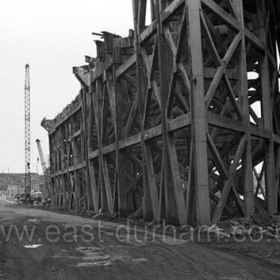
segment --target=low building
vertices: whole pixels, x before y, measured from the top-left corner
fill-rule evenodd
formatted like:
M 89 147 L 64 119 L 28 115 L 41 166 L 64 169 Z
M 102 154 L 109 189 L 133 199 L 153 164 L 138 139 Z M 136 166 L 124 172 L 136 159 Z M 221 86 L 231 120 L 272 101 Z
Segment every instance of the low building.
M 24 193 L 24 187 L 21 185 L 8 185 L 7 187 L 6 194 L 7 198 L 15 198 L 16 196 L 22 194 L 20 193 Z

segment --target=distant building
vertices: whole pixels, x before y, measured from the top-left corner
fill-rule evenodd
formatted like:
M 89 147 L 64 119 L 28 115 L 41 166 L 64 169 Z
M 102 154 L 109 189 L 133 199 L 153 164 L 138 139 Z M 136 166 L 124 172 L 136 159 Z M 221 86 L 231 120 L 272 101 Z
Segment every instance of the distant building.
M 7 187 L 6 194 L 7 198 L 13 198 L 18 195 L 22 193 L 24 193 L 24 187 L 21 185 L 8 185 Z

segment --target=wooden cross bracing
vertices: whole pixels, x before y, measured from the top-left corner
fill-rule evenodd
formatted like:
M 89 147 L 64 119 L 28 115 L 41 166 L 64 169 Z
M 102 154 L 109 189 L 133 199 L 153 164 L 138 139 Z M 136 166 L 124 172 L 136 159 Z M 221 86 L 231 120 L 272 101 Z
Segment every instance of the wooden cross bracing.
M 278 49 L 279 35 L 274 27 L 277 23 L 277 16 L 267 1 L 235 0 L 133 0 L 134 29 L 126 39 L 106 32 L 103 43 L 98 43 L 99 57 L 90 60 L 88 65 L 74 68 L 74 72 L 82 87 L 76 101 L 52 122 L 53 126 L 49 129 L 51 168 L 54 204 L 71 208 L 117 213 L 125 217 L 142 211 L 145 219 L 177 224 L 210 224 L 232 215 L 251 217 L 257 210 L 260 199 L 271 215 L 278 211 L 280 155 L 280 127 L 278 78 L 279 74 Z M 151 24 L 146 27 L 148 8 Z

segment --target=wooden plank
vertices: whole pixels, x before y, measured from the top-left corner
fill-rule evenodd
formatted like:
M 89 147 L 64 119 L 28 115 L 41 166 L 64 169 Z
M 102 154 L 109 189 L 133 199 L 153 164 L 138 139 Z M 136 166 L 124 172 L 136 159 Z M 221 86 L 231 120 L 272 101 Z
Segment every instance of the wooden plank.
M 186 110 L 189 110 L 187 104 L 182 96 L 178 90 L 176 83 L 177 66 L 177 62 L 179 62 L 180 66 L 180 70 L 181 68 L 183 73 L 183 78 L 185 81 L 186 86 L 187 84 L 187 89 L 189 92 L 190 88 L 190 84 L 188 76 L 186 73 L 184 66 L 179 61 L 179 49 L 180 51 L 183 35 L 183 31 L 185 31 L 185 26 L 186 22 L 185 11 L 184 12 L 179 29 L 179 36 L 178 41 L 176 47 L 169 28 L 165 28 L 165 34 L 168 42 L 175 58 L 174 60 L 173 71 L 169 88 L 168 99 L 168 117 L 170 117 L 171 111 L 172 101 L 175 94 L 178 98 L 180 102 L 181 101 Z
M 137 27 L 138 26 L 137 11 L 133 9 L 134 26 L 135 34 L 134 38 L 136 57 L 136 63 L 137 85 L 137 91 L 138 107 L 140 126 L 141 131 L 140 136 L 140 142 L 141 150 L 143 161 L 142 165 L 143 179 L 143 199 L 142 197 L 143 215 L 144 219 L 153 219 L 153 212 L 152 208 L 151 201 L 147 184 L 146 165 L 145 151 L 144 132 L 144 125 L 143 121 L 144 117 L 143 110 L 144 112 L 146 87 L 144 77 L 144 71 L 142 68 L 142 64 L 140 55 L 141 53 L 141 36 Z M 156 25 L 155 20 L 153 24 L 149 27 L 153 27 L 150 29 L 148 28 L 144 29 L 144 34 L 148 34 L 145 31 L 149 30 L 153 30 Z M 137 0 L 133 0 L 134 6 L 136 1 Z
M 187 92 L 190 92 L 191 90 L 191 85 L 190 80 L 188 76 L 187 72 L 184 65 L 181 63 L 179 63 L 178 66 L 178 68 L 182 74 L 183 78 L 183 81 L 187 90 Z
M 244 30 L 245 34 L 248 39 L 252 43 L 261 50 L 265 51 L 266 47 L 265 43 L 261 40 L 254 34 L 252 32 L 245 28 Z
M 244 203 L 240 198 L 239 194 L 236 189 L 234 184 L 233 182 L 232 189 L 233 191 L 237 202 L 244 216 L 246 216 L 245 204 Z
M 189 214 L 191 211 L 190 207 L 191 201 L 189 200 L 193 199 L 191 195 L 191 190 L 193 178 L 193 165 L 194 167 L 193 160 L 194 153 L 193 148 L 194 144 L 193 143 L 193 139 L 192 137 L 191 141 L 189 153 L 189 167 L 188 174 L 187 189 L 186 202 L 186 206 L 188 213 L 188 217 L 190 216 Z
M 134 54 L 132 55 L 127 59 L 125 61 L 122 65 L 117 68 L 116 73 L 116 78 L 118 78 L 128 71 L 129 69 L 135 65 L 136 61 L 136 55 Z
M 275 155 L 273 137 L 273 113 L 272 98 L 270 88 L 270 71 L 269 67 L 268 54 L 266 49 L 264 58 L 261 62 L 260 68 L 261 72 L 260 75 L 262 91 L 262 109 L 263 113 L 264 127 L 268 132 L 269 139 L 265 162 L 265 183 L 267 194 L 268 210 L 271 215 L 277 213 L 278 196 L 276 195 L 278 191 L 275 184 Z M 261 28 L 260 33 L 262 39 L 265 40 L 266 38 L 266 32 L 265 28 Z M 264 17 L 263 10 L 258 12 Z
M 216 16 L 220 18 L 225 24 L 230 25 L 233 29 L 238 30 L 242 29 L 238 21 L 230 15 L 222 8 L 212 0 L 201 0 L 202 4 L 204 5 L 214 12 Z
M 170 85 L 172 69 L 173 61 L 173 57 L 172 53 L 169 48 L 167 40 L 164 34 L 161 10 L 160 1 L 156 0 L 156 4 L 157 34 L 158 50 L 159 72 L 160 97 L 161 105 L 162 140 L 162 165 L 161 165 L 163 176 L 164 198 L 161 202 L 165 204 L 165 218 L 167 223 L 177 224 L 180 223 L 178 218 L 176 198 L 175 199 L 174 188 L 172 182 L 171 172 L 173 172 L 169 170 L 174 167 L 169 165 L 169 160 L 168 145 L 167 124 L 166 111 L 168 99 L 169 85 Z
M 219 55 L 216 47 L 214 42 L 210 31 L 207 24 L 206 20 L 202 11 L 201 10 L 200 15 L 202 22 L 204 28 L 211 48 L 214 56 L 216 60 L 217 65 L 220 65 L 221 63 L 221 59 Z
M 180 71 L 182 75 L 184 83 L 188 92 L 190 92 L 190 81 L 186 70 L 182 62 L 179 62 L 179 53 L 181 41 L 183 36 L 181 33 L 182 32 L 183 34 L 184 29 L 183 27 L 185 23 L 183 22 L 186 21 L 185 16 L 185 11 L 183 17 L 183 19 L 181 23 L 179 34 L 179 37 L 178 41 L 177 46 L 175 44 L 171 34 L 169 28 L 165 28 L 165 32 L 166 38 L 169 43 L 170 47 L 175 58 L 174 63 L 176 62 L 179 64 L 174 64 L 174 73 L 178 72 L 177 71 L 177 66 Z
M 80 210 L 80 195 L 78 187 L 78 178 L 77 174 L 78 170 L 77 169 L 77 165 L 78 163 L 76 159 L 77 159 L 77 150 L 75 140 L 71 141 L 71 143 L 73 152 L 74 162 L 74 172 L 73 170 L 74 176 L 75 191 L 76 205 L 77 209 Z
M 182 45 L 186 30 L 186 11 L 184 10 L 179 29 L 179 33 L 178 37 L 177 48 L 175 55 L 175 61 L 178 63 L 181 57 Z
M 145 29 L 146 16 L 147 0 L 138 0 L 138 23 L 137 27 L 139 31 L 137 32 L 140 32 L 144 27 Z
M 246 217 L 248 218 L 252 216 L 255 210 L 254 201 L 254 194 L 253 175 L 251 138 L 250 129 L 249 103 L 248 96 L 248 91 L 247 68 L 247 60 L 246 39 L 243 31 L 241 34 L 241 46 L 239 50 L 239 56 L 238 67 L 240 75 L 240 81 L 238 90 L 239 94 L 239 99 L 242 115 L 245 125 L 245 135 L 247 142 L 244 153 L 242 161 L 243 179 L 245 207 L 246 209 Z M 233 5 L 237 15 L 237 19 L 240 23 L 241 28 L 244 30 L 245 26 L 244 19 L 244 15 L 243 4 L 238 0 L 232 0 Z
M 150 90 L 147 86 L 146 93 L 144 106 L 143 115 L 143 125 L 145 129 L 147 126 L 148 111 L 150 106 L 151 98 L 151 93 L 152 95 L 151 88 Z
M 87 142 L 87 152 L 86 156 L 87 166 L 87 170 L 89 178 L 88 179 L 88 184 L 89 184 L 88 188 L 90 188 L 90 195 L 92 198 L 93 208 L 96 212 L 99 210 L 98 199 L 99 196 L 97 187 L 96 182 L 94 166 L 92 162 L 90 162 L 89 155 L 90 151 L 92 150 L 93 134 L 94 117 L 93 106 L 93 101 L 92 97 L 89 93 L 87 96 L 88 110 L 88 116 L 87 120 L 88 126 L 87 128 L 88 132 L 86 132 Z M 92 84 L 90 80 L 90 85 L 89 92 L 92 92 L 91 84 Z
M 227 51 L 222 61 L 220 62 L 222 63 L 220 67 L 218 68 L 216 73 L 206 94 L 205 99 L 206 105 L 208 108 L 213 97 L 226 70 L 227 66 L 230 61 L 240 42 L 241 36 L 239 32 L 235 37 Z
M 80 136 L 81 136 L 81 134 L 82 130 L 80 129 L 75 132 L 76 133 L 70 134 L 70 135 L 68 139 L 68 141 L 72 141 L 71 140 L 76 138 Z
M 237 115 L 240 121 L 244 120 L 243 119 L 240 109 L 239 105 L 236 100 L 236 97 L 233 91 L 231 84 L 227 75 L 225 73 L 224 75 L 224 79 L 229 91 L 229 97 L 231 101 Z
M 275 214 L 277 211 L 278 198 L 277 193 L 278 191 L 275 184 L 275 155 L 273 137 L 273 105 L 271 89 L 270 69 L 269 60 L 267 40 L 267 31 L 265 26 L 261 24 L 259 32 L 260 40 L 266 43 L 263 45 L 265 46 L 264 57 L 260 63 L 260 74 L 262 97 L 262 111 L 263 115 L 264 127 L 268 132 L 269 138 L 268 147 L 265 158 L 265 182 L 267 194 L 268 208 L 270 214 Z M 262 4 L 258 2 L 257 8 L 257 12 L 258 16 L 264 20 L 267 16 L 267 12 Z
M 173 0 L 165 9 L 161 14 L 161 18 L 163 23 L 167 20 L 183 5 L 185 1 L 183 0 Z
M 190 105 L 188 104 L 189 100 L 187 102 L 187 98 L 186 97 L 182 95 L 182 91 L 183 91 L 185 90 L 181 90 L 181 88 L 179 84 L 177 82 L 176 89 L 175 87 L 176 92 L 175 93 L 178 101 L 183 107 L 184 112 L 186 113 L 190 112 Z M 189 92 L 188 93 L 189 95 Z
M 168 121 L 168 125 L 167 123 L 168 128 L 168 132 L 172 132 L 186 127 L 190 126 L 192 122 L 192 117 L 191 113 L 187 113 L 187 114 L 181 116 L 175 119 Z
M 226 203 L 228 196 L 229 193 L 232 186 L 234 177 L 240 160 L 244 151 L 246 144 L 247 140 L 245 136 L 243 136 L 238 146 L 232 165 L 230 166 L 229 177 L 226 181 L 222 191 L 221 197 L 217 205 L 213 215 L 212 221 L 213 223 L 217 223 L 219 221 Z
M 89 168 L 91 180 L 91 184 L 93 200 L 94 209 L 95 211 L 99 211 L 99 195 L 98 188 L 96 182 L 95 169 L 93 163 L 90 162 Z
M 143 31 L 141 33 L 139 36 L 139 43 L 142 44 L 147 40 L 153 36 L 154 34 L 155 36 L 156 28 L 157 24 L 156 21 L 153 21 L 151 25 L 149 26 Z
M 107 160 L 102 157 L 104 156 L 101 156 L 101 166 L 103 177 L 106 193 L 106 195 L 108 207 L 109 212 L 112 214 L 114 213 L 114 210 L 113 199 L 111 185 L 109 177 L 108 169 Z
M 136 83 L 137 83 L 136 79 L 129 74 L 127 73 L 125 73 L 124 76 L 123 76 L 126 81 L 131 88 L 136 88 Z
M 205 98 L 206 106 L 209 107 L 213 97 L 218 88 L 218 87 L 226 69 L 227 65 L 224 63 L 222 63 L 222 65 L 218 67 L 218 68 L 214 77 L 209 87 L 205 96 Z
M 227 169 L 218 151 L 212 138 L 208 133 L 207 135 L 208 145 L 213 157 L 213 159 L 217 168 L 217 169 L 222 177 L 225 179 L 229 178 L 228 177 L 228 174 Z
M 138 108 L 137 102 L 137 98 L 135 98 L 130 111 L 126 124 L 125 129 L 124 135 L 125 133 L 125 138 L 127 138 L 135 121 L 136 116 L 137 112 L 137 106 Z
M 145 48 L 141 48 L 141 53 L 142 59 L 146 68 L 146 76 L 148 80 L 148 88 L 150 88 L 151 87 L 150 82 L 150 78 L 152 73 L 151 72 L 151 66 L 150 57 L 149 57 Z M 156 48 L 154 45 L 153 49 L 152 60 L 154 60 L 154 53 Z
M 151 199 L 153 212 L 154 218 L 158 223 L 159 221 L 159 200 L 157 187 L 153 162 L 151 150 L 151 148 L 149 144 L 146 144 L 145 147 L 146 167 L 147 181 L 148 181 L 149 191 Z
M 76 108 L 64 117 L 59 120 L 60 121 L 54 122 L 54 126 L 52 128 L 49 132 L 49 134 L 50 136 L 55 133 L 57 128 L 61 125 L 63 125 L 63 123 L 67 121 L 80 110 L 81 110 L 82 104 L 81 106 L 81 102 Z
M 208 117 L 209 125 L 211 125 L 215 127 L 227 130 L 238 132 L 245 132 L 245 127 L 244 123 L 234 120 L 221 116 L 217 115 L 213 113 L 208 113 Z
M 114 86 L 112 81 L 109 79 L 106 84 L 107 91 L 109 99 L 110 108 L 111 114 L 111 122 L 113 126 L 114 130 L 114 135 L 116 140 L 117 131 L 116 114 L 116 101 L 115 86 Z M 112 78 L 113 80 L 113 77 Z
M 160 96 L 161 96 L 159 87 L 158 86 L 156 81 L 153 81 L 152 83 L 153 91 L 159 106 L 160 110 L 162 110 L 162 105 L 160 101 Z
M 148 86 L 150 82 L 150 81 L 155 79 L 155 69 L 157 60 L 158 52 L 158 46 L 157 39 L 155 36 L 154 45 L 153 51 L 152 55 L 151 64 L 149 71 L 147 68 L 149 74 L 148 79 Z M 149 87 L 150 89 L 150 86 Z
M 250 132 L 252 136 L 264 139 L 268 139 L 270 138 L 269 133 L 269 131 L 265 129 L 259 128 L 253 125 L 251 125 L 249 129 Z
M 168 132 L 172 132 L 183 128 L 191 125 L 191 121 L 192 121 L 190 112 L 187 114 L 179 117 L 175 119 L 168 122 Z M 141 135 L 140 133 L 138 134 L 119 141 L 118 145 L 120 149 L 125 149 L 132 146 L 139 144 L 141 139 Z M 161 135 L 161 125 L 158 126 L 145 131 L 144 132 L 144 140 L 147 141 L 151 140 Z M 115 144 L 113 144 L 103 148 L 101 153 L 105 155 L 114 151 L 115 147 Z M 90 153 L 90 159 L 92 159 L 98 157 L 99 153 L 98 151 L 94 151 Z
M 88 118 L 90 109 L 88 105 L 89 105 L 87 101 L 87 90 L 84 88 L 82 91 L 82 144 L 82 149 L 83 159 L 86 165 L 85 171 L 84 172 L 86 173 L 85 178 L 86 206 L 86 210 L 91 210 L 94 208 L 93 201 L 93 197 L 91 185 L 91 180 L 88 154 L 89 154 L 90 145 L 89 132 L 91 131 L 90 122 Z
M 213 79 L 215 75 L 217 69 L 212 67 L 204 67 L 204 78 L 209 79 Z M 239 76 L 237 71 L 235 70 L 230 69 L 226 69 L 225 73 L 229 79 L 230 80 L 238 81 L 239 80 Z
M 191 62 L 192 81 L 191 86 L 193 109 L 192 107 L 194 147 L 194 178 L 196 190 L 196 209 L 197 223 L 203 225 L 210 224 L 210 208 L 208 168 L 207 149 L 207 138 L 206 134 L 207 130 L 207 121 L 206 108 L 204 100 L 204 90 L 203 67 L 203 62 L 201 34 L 200 11 L 201 8 L 199 0 L 186 0 L 186 13 L 188 20 L 187 24 L 189 27 L 189 34 L 185 34 L 189 37 L 189 45 L 190 49 L 189 51 Z
M 73 71 L 75 75 L 78 80 L 82 85 L 82 86 L 86 88 L 89 87 L 89 78 L 88 80 L 89 72 L 89 67 L 87 64 L 86 66 L 78 67 L 73 67 Z
M 167 110 L 167 114 L 168 118 L 171 118 L 171 114 L 172 110 L 173 100 L 175 93 L 176 79 L 177 79 L 175 71 L 172 71 L 171 78 L 169 85 L 168 93 Z
M 179 166 L 178 162 L 176 149 L 175 142 L 173 138 L 169 137 L 169 141 L 168 145 L 169 151 L 169 159 L 170 163 L 173 182 L 173 189 L 174 191 L 177 210 L 179 222 L 180 225 L 186 225 L 187 223 L 188 212 L 187 211 L 186 204 L 184 196 L 184 190 L 182 187 L 182 183 L 180 175 Z
M 177 47 L 174 42 L 169 28 L 167 26 L 164 30 L 165 32 L 165 36 L 168 42 L 172 52 L 174 56 L 176 55 L 177 51 Z
M 170 17 L 182 6 L 185 1 L 186 0 L 173 0 L 170 5 L 165 8 L 165 9 L 161 14 L 161 21 L 163 22 L 167 20 Z M 146 28 L 140 35 L 140 44 L 144 43 L 144 42 L 156 33 L 157 22 L 154 20 L 149 27 Z
M 113 61 L 113 57 L 110 55 L 106 55 L 104 62 L 100 61 L 96 64 L 94 69 L 92 71 L 92 78 L 93 82 L 98 79 L 103 75 L 105 71 L 112 67 L 114 62 Z

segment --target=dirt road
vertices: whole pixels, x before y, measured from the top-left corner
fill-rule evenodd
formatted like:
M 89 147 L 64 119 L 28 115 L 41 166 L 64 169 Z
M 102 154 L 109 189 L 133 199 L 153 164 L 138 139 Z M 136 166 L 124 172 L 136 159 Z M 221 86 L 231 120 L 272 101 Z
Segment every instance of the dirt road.
M 143 230 L 138 231 L 136 235 L 123 226 L 112 223 L 104 222 L 78 217 L 35 209 L 30 209 L 12 205 L 8 205 L 2 201 L 0 211 L 0 279 L 56 280 L 116 279 L 122 280 L 147 279 L 206 279 L 221 280 L 280 279 L 280 266 L 274 265 L 237 253 L 218 250 L 207 245 L 181 241 L 158 234 L 151 236 L 146 236 Z

